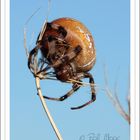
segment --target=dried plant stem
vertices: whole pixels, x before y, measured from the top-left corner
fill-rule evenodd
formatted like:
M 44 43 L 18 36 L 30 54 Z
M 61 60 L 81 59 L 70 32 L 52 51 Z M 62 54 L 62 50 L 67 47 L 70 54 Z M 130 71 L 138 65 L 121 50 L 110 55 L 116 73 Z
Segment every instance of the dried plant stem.
M 116 91 L 117 84 L 116 84 L 114 92 L 110 90 L 110 89 L 108 85 L 108 77 L 106 67 L 104 64 L 104 73 L 105 87 L 105 92 L 106 94 L 109 98 L 120 115 L 130 124 L 130 114 L 126 112 L 121 104 L 119 99 L 117 95 L 117 89 Z M 130 105 L 130 102 L 128 102 L 128 107 L 130 112 L 130 107 L 129 109 Z
M 130 124 L 130 117 L 128 113 L 126 113 L 119 100 L 117 94 L 113 95 L 113 94 L 110 89 L 109 90 L 107 86 L 106 91 L 107 96 L 110 98 L 110 99 L 116 109 L 121 116 Z
M 27 59 L 29 56 L 29 54 L 26 44 L 27 46 L 26 41 L 26 28 L 24 28 L 24 48 L 26 53 Z
M 40 80 L 37 76 L 35 79 L 36 83 L 36 85 L 38 93 L 39 96 L 43 107 L 45 111 L 52 126 L 58 139 L 59 140 L 63 140 L 61 136 L 57 127 L 56 128 L 56 124 L 55 124 L 51 115 L 45 101 L 42 95 L 40 84 Z

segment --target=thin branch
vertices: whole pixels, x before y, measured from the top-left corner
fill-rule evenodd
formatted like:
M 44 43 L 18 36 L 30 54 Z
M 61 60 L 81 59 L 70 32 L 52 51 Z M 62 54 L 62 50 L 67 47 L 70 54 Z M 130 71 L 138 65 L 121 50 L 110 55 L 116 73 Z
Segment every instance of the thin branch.
M 129 79 L 128 85 L 127 96 L 128 107 L 128 109 L 129 113 L 128 111 L 130 117 L 130 70 L 129 72 L 128 78 L 129 76 L 128 80 Z
M 24 28 L 24 48 L 26 53 L 27 59 L 29 57 L 29 53 L 27 48 L 26 37 L 26 28 Z
M 128 107 L 128 113 L 130 117 L 130 110 L 131 112 L 130 103 L 130 95 L 129 93 L 127 97 Z
M 35 79 L 36 83 L 36 85 L 38 93 L 39 96 L 43 107 L 45 111 L 52 126 L 58 139 L 59 140 L 63 140 L 62 137 L 59 132 L 58 128 L 57 128 L 51 115 L 45 101 L 42 94 L 40 84 L 40 80 L 37 76 Z
M 114 92 L 114 97 L 116 101 L 118 104 L 118 113 L 119 111 L 121 115 L 130 123 L 130 118 L 129 113 L 126 113 L 123 107 L 120 102 L 119 97 L 118 99 L 118 95 L 117 92 L 118 94 L 117 89 L 117 84 L 118 86 L 117 80 L 116 80 Z
M 118 112 L 130 125 L 130 115 L 127 113 L 126 112 L 122 106 L 119 99 L 117 95 L 117 85 L 116 83 L 114 94 L 113 93 L 109 88 L 108 83 L 108 79 L 106 66 L 104 64 L 104 73 L 105 87 L 105 92 L 106 94 L 109 98 Z
M 27 20 L 25 23 L 25 26 L 27 26 L 27 25 L 32 18 L 41 8 L 42 7 L 39 7 Z
M 26 30 L 27 28 L 26 27 L 29 22 L 35 14 L 39 11 L 41 7 L 39 7 L 27 20 L 24 25 L 24 30 L 23 28 L 24 32 L 24 46 L 27 58 L 29 57 L 29 52 L 27 48 L 26 35 Z
M 129 114 L 125 112 L 124 108 L 123 108 L 117 95 L 116 93 L 115 95 L 115 99 L 117 103 L 117 107 L 118 105 L 117 109 L 119 113 L 123 116 L 123 118 L 127 120 L 130 125 L 130 118 Z

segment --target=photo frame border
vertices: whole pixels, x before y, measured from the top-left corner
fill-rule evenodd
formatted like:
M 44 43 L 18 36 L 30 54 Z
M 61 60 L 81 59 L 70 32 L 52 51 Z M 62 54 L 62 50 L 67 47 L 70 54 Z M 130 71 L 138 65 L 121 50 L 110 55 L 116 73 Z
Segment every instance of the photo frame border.
M 3 140 L 10 140 L 10 48 L 11 50 L 10 46 L 10 0 L 4 0 L 0 1 L 1 12 L 0 17 L 0 37 L 1 35 L 0 42 L 0 46 L 1 44 L 0 51 L 0 55 L 1 59 L 0 64 L 0 78 L 1 76 L 0 84 L 0 139 Z M 131 129 L 130 136 L 130 140 L 139 140 L 139 128 L 140 120 L 139 122 L 140 114 L 140 110 L 139 106 L 140 106 L 139 102 L 140 96 L 139 97 L 140 92 L 139 87 L 140 86 L 139 81 L 140 77 L 139 73 L 140 67 L 139 62 L 140 64 L 140 59 L 139 52 L 140 54 L 139 36 L 140 30 L 139 26 L 140 20 L 139 16 L 140 11 L 139 9 L 140 5 L 139 0 L 130 0 L 130 67 L 130 87 L 131 115 L 131 120 L 130 131 Z

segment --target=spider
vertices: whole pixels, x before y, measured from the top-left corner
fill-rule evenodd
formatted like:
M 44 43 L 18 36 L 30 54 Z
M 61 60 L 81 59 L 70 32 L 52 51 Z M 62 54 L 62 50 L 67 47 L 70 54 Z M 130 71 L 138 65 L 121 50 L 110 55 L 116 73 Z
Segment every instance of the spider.
M 91 70 L 95 63 L 96 59 L 96 53 L 92 36 L 88 29 L 79 21 L 71 18 L 60 18 L 50 22 L 46 22 L 36 41 L 36 47 L 31 50 L 29 54 L 28 65 L 29 69 L 32 70 L 32 65 L 34 62 L 35 57 L 39 50 L 40 50 L 42 55 L 40 61 L 42 65 L 39 70 L 38 73 L 46 73 L 43 75 L 54 77 L 58 80 L 62 82 L 67 82 L 71 80 L 73 85 L 71 90 L 64 95 L 59 98 L 55 98 L 46 96 L 42 96 L 45 98 L 51 100 L 59 101 L 63 101 L 69 97 L 75 92 L 82 86 L 82 79 L 87 78 L 89 78 L 89 81 L 91 89 L 91 100 L 87 102 L 82 105 L 75 107 L 70 108 L 73 109 L 79 109 L 84 107 L 88 105 L 96 100 L 96 96 L 94 84 L 94 80 L 92 76 L 89 72 L 89 70 Z M 44 69 L 43 66 L 45 64 L 47 65 Z

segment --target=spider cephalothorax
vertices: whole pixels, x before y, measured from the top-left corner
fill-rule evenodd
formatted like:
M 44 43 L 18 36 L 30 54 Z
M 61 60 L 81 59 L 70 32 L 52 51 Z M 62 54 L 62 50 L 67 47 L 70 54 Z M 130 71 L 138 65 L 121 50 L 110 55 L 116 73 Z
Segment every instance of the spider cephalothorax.
M 93 39 L 90 32 L 88 30 L 82 23 L 76 20 L 69 18 L 61 18 L 48 23 L 46 23 L 44 27 L 45 28 L 43 33 L 41 32 L 38 37 L 37 41 L 36 46 L 30 53 L 28 64 L 28 65 L 31 70 L 31 64 L 33 60 L 35 55 L 38 51 L 40 48 L 42 55 L 42 60 L 43 58 L 42 65 L 46 62 L 47 66 L 45 69 L 41 68 L 38 72 L 46 71 L 46 75 L 48 76 L 55 77 L 59 80 L 63 82 L 67 82 L 68 81 L 73 80 L 73 84 L 72 89 L 68 93 L 63 96 L 59 98 L 52 98 L 45 96 L 43 97 L 52 100 L 62 101 L 68 97 L 73 93 L 80 88 L 81 84 L 82 84 L 81 79 L 85 78 L 89 78 L 89 80 L 91 87 L 91 92 L 92 96 L 90 101 L 80 106 L 72 108 L 73 109 L 78 109 L 83 107 L 89 104 L 95 100 L 96 98 L 94 86 L 94 80 L 92 76 L 88 71 L 92 68 L 95 63 L 96 58 L 96 54 Z M 49 70 L 53 68 L 53 71 Z

